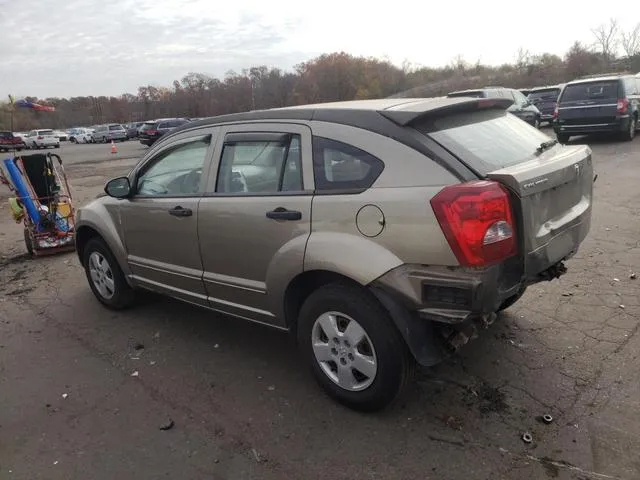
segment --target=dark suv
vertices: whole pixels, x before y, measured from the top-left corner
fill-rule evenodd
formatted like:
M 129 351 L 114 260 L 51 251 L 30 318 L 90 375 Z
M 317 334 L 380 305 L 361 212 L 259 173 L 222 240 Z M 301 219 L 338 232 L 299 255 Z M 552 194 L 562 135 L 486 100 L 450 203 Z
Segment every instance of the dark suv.
M 537 128 L 539 128 L 541 120 L 541 112 L 527 98 L 521 91 L 515 89 L 502 87 L 484 87 L 484 88 L 459 91 L 449 93 L 446 97 L 463 97 L 486 98 L 505 98 L 515 102 L 506 110 L 513 114 L 518 117 Z
M 558 139 L 562 143 L 566 143 L 571 136 L 600 133 L 617 133 L 627 140 L 633 140 L 638 124 L 638 111 L 640 99 L 640 78 L 628 74 L 618 75 L 598 76 L 587 77 L 569 82 L 563 89 L 559 97 L 555 113 L 554 130 Z
M 558 97 L 565 84 L 561 84 L 561 85 L 538 87 L 531 89 L 528 95 L 528 99 L 540 110 L 542 122 L 548 122 L 550 125 L 553 121 L 553 117 L 557 103 Z
M 146 122 L 139 128 L 139 135 L 140 143 L 144 145 L 150 146 L 158 140 L 164 134 L 171 131 L 176 128 L 189 122 L 189 120 L 182 118 L 165 118 L 150 122 Z

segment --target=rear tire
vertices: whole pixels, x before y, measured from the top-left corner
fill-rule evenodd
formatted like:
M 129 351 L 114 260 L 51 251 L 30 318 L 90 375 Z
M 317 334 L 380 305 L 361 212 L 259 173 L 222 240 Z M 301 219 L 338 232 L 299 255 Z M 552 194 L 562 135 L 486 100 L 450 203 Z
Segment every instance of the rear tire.
M 569 142 L 570 136 L 565 134 L 556 134 L 557 139 L 560 144 L 565 144 Z
M 405 391 L 415 370 L 415 361 L 410 354 L 407 345 L 387 312 L 371 294 L 362 288 L 342 283 L 333 283 L 319 288 L 306 299 L 300 311 L 298 323 L 298 342 L 305 360 L 309 365 L 317 381 L 329 396 L 348 407 L 357 410 L 370 412 L 384 409 L 399 399 Z
M 635 137 L 637 122 L 637 120 L 635 116 L 631 116 L 631 117 L 629 121 L 629 125 L 626 132 L 624 132 L 622 136 L 624 140 L 629 141 L 633 140 Z
M 83 252 L 83 264 L 89 285 L 96 298 L 104 305 L 109 308 L 115 310 L 120 310 L 128 307 L 132 305 L 135 299 L 133 288 L 128 284 L 120 267 L 112 253 L 104 241 L 100 238 L 92 238 L 87 242 Z

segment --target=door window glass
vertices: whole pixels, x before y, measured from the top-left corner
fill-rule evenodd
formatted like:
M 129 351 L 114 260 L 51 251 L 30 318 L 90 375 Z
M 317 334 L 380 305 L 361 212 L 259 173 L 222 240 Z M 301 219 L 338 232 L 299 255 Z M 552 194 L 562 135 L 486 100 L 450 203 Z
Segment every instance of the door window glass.
M 209 144 L 208 139 L 185 144 L 160 154 L 150 167 L 141 174 L 137 181 L 137 194 L 147 196 L 192 196 L 198 193 L 202 176 L 203 169 Z

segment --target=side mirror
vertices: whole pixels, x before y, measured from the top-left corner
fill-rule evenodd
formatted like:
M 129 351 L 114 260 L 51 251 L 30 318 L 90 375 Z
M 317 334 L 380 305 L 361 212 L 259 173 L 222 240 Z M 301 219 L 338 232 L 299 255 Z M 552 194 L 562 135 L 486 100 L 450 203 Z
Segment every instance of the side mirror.
M 105 191 L 109 196 L 120 199 L 125 198 L 129 196 L 131 192 L 131 188 L 128 177 L 120 177 L 110 180 L 105 186 Z

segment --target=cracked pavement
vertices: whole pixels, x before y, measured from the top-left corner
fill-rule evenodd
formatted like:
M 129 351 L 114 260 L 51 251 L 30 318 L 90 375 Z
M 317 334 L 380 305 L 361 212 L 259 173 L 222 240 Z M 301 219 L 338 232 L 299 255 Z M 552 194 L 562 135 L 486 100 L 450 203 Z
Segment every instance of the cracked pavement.
M 597 177 L 591 234 L 561 280 L 535 285 L 488 330 L 447 363 L 421 372 L 405 402 L 382 414 L 365 415 L 346 410 L 323 395 L 299 360 L 294 343 L 285 334 L 149 294 L 134 309 L 117 313 L 106 310 L 94 299 L 74 253 L 34 259 L 25 256 L 21 226 L 13 223 L 6 203 L 7 189 L 0 188 L 0 479 L 218 478 L 223 479 L 405 478 L 440 479 L 640 479 L 640 387 L 637 377 L 639 355 L 640 281 L 629 276 L 640 271 L 640 168 L 640 142 L 590 139 Z M 99 192 L 106 178 L 125 172 L 143 150 L 136 142 L 118 145 L 120 152 L 114 159 L 103 145 L 62 146 L 77 206 Z M 550 425 L 538 420 L 544 413 L 554 416 Z M 158 428 L 171 419 L 175 426 L 168 431 Z M 534 439 L 529 445 L 520 439 L 525 431 Z

